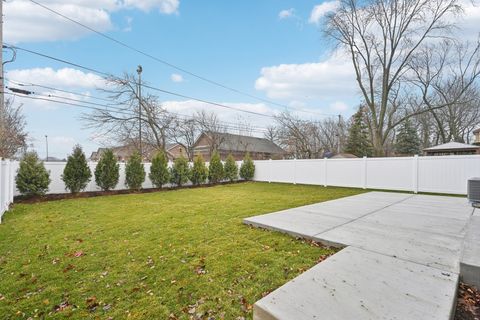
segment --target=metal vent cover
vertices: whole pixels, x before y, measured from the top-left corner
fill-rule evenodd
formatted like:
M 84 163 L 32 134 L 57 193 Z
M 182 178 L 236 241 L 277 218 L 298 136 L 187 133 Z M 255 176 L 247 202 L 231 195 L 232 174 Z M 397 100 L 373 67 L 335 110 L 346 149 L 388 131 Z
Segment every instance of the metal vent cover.
M 480 177 L 476 178 L 472 178 L 468 180 L 467 189 L 468 200 L 475 206 L 480 206 Z

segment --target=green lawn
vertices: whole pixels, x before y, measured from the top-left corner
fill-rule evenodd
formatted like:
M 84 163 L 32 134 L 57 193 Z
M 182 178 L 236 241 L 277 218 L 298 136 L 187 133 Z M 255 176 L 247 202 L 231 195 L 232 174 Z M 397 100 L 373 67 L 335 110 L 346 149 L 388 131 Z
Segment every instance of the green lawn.
M 0 319 L 26 319 L 30 317 L 62 319 L 182 319 L 239 319 L 252 317 L 251 305 L 263 295 L 280 286 L 315 264 L 318 259 L 332 251 L 278 233 L 251 228 L 242 224 L 241 218 L 360 193 L 358 189 L 263 183 L 243 183 L 221 186 L 144 194 L 134 194 L 17 205 L 5 215 L 0 228 Z

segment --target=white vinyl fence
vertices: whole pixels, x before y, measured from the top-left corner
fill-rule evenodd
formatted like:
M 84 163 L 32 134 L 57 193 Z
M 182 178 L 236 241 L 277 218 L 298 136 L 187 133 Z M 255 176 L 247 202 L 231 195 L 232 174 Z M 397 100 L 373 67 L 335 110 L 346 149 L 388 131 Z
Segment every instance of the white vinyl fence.
M 7 211 L 10 205 L 13 201 L 15 186 L 14 177 L 15 179 L 15 162 L 7 159 L 0 159 L 0 222 L 1 224 L 2 217 L 5 211 Z
M 463 156 L 402 157 L 376 158 L 338 159 L 286 160 L 269 160 L 255 161 L 256 170 L 254 180 L 261 181 L 347 187 L 410 191 L 415 192 L 425 192 L 459 194 L 467 194 L 467 180 L 472 177 L 480 177 L 480 155 L 467 155 Z
M 66 162 L 44 162 L 45 168 L 50 172 L 50 176 L 51 182 L 49 186 L 49 190 L 46 194 L 53 194 L 66 193 L 70 192 L 65 189 L 65 185 L 61 178 L 64 169 L 66 165 Z M 97 186 L 95 182 L 94 173 L 97 162 L 90 162 L 88 163 L 92 176 L 91 180 L 84 191 L 100 191 L 101 189 Z M 120 178 L 115 190 L 122 190 L 126 189 L 125 182 L 125 163 L 119 163 L 120 169 Z M 146 175 L 145 182 L 141 185 L 145 189 L 152 188 L 154 187 L 150 180 L 148 176 L 150 171 L 151 163 L 144 163 Z M 14 171 L 15 175 L 18 167 L 18 161 L 13 163 Z M 20 195 L 20 193 L 15 189 L 15 196 Z M 169 162 L 168 166 L 171 167 L 174 163 Z M 238 166 L 242 163 L 241 162 L 237 162 Z M 209 162 L 206 162 L 207 167 L 208 166 Z
M 468 155 L 466 156 L 404 157 L 392 158 L 325 159 L 297 160 L 267 160 L 255 161 L 255 181 L 261 181 L 347 187 L 410 191 L 415 192 L 429 192 L 459 194 L 467 194 L 467 180 L 472 177 L 480 177 L 480 155 Z M 0 160 L 0 220 L 2 215 L 13 201 L 13 196 L 19 194 L 15 187 L 14 179 L 18 168 L 18 161 Z M 66 162 L 46 162 L 45 166 L 50 173 L 51 182 L 48 193 L 66 193 L 65 186 L 61 178 Z M 115 190 L 125 189 L 125 163 L 120 163 L 120 180 Z M 92 179 L 85 191 L 96 191 L 100 190 L 94 182 L 93 174 L 96 164 L 92 161 L 89 165 L 92 172 Z M 143 188 L 149 188 L 153 187 L 148 177 L 151 164 L 145 162 L 146 180 L 143 184 Z M 237 162 L 239 166 L 242 162 Z

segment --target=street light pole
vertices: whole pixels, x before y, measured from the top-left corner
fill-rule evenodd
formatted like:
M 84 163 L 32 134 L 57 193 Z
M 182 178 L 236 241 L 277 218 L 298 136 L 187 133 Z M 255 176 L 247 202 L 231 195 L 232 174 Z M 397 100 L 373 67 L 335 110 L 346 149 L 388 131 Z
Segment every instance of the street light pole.
M 140 64 L 137 69 L 138 76 L 139 80 L 138 87 L 139 110 L 138 116 L 139 126 L 139 144 L 140 154 L 143 161 L 142 144 L 142 129 L 141 120 L 142 110 L 142 106 L 141 85 L 142 87 L 141 80 L 141 74 L 143 70 L 142 66 Z
M 46 147 L 46 160 L 47 162 L 49 157 L 48 152 L 48 135 L 45 135 Z

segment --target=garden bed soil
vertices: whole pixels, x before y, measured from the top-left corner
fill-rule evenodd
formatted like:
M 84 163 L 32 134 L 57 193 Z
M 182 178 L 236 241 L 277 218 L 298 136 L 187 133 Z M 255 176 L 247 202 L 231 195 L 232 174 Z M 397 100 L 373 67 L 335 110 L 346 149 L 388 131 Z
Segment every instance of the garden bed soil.
M 469 286 L 461 282 L 458 291 L 456 311 L 455 316 L 455 320 L 480 320 L 480 291 L 471 286 Z
M 15 203 L 23 203 L 28 204 L 51 201 L 70 199 L 75 199 L 114 195 L 137 194 L 159 192 L 178 190 L 183 189 L 204 188 L 227 184 L 243 183 L 247 181 L 241 180 L 242 181 L 228 182 L 223 182 L 215 184 L 190 185 L 178 187 L 153 188 L 149 188 L 138 190 L 121 190 L 99 191 L 90 191 L 75 193 L 76 194 L 68 193 L 62 193 L 48 194 L 41 196 L 17 196 L 13 199 Z

